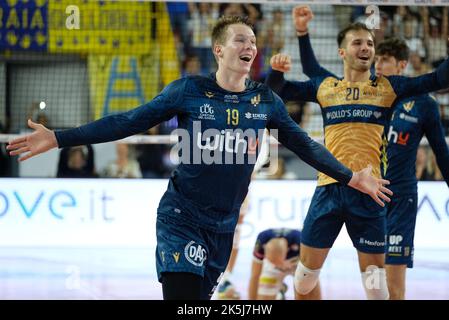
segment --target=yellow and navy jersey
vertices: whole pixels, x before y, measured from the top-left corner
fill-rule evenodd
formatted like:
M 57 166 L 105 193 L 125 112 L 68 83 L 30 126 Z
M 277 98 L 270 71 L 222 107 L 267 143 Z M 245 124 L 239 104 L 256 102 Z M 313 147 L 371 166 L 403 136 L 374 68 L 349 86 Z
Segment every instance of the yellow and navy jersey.
M 311 101 L 319 104 L 322 112 L 325 137 L 325 145 L 338 160 L 354 171 L 359 171 L 372 164 L 374 176 L 381 177 L 380 166 L 381 161 L 382 139 L 384 128 L 391 114 L 391 109 L 397 99 L 438 90 L 449 86 L 449 64 L 447 60 L 439 66 L 435 72 L 413 78 L 399 76 L 381 77 L 371 76 L 368 81 L 358 82 L 349 82 L 330 73 L 302 82 L 285 80 L 283 73 L 276 71 L 271 71 L 267 78 L 267 84 L 285 101 L 294 100 Z M 337 181 L 320 172 L 318 179 L 318 185 L 326 185 Z
M 449 187 L 449 149 L 445 141 L 443 129 L 440 119 L 438 103 L 430 95 L 424 94 L 396 100 L 388 124 L 384 131 L 383 150 L 381 157 L 381 173 L 390 183 L 389 188 L 396 195 L 416 194 L 417 190 L 416 168 L 415 167 L 417 151 L 422 137 L 426 136 L 433 151 L 442 174 Z M 308 35 L 298 37 L 299 49 L 303 72 L 310 78 L 320 76 L 328 76 L 332 74 L 320 65 L 316 58 Z
M 382 175 L 391 182 L 388 188 L 393 191 L 395 195 L 417 194 L 416 163 L 417 152 L 421 139 L 425 135 L 436 157 L 437 163 L 448 186 L 449 186 L 449 149 L 445 139 L 444 132 L 439 113 L 439 106 L 435 99 L 429 95 L 418 95 L 398 101 L 387 126 L 385 130 L 385 137 L 388 142 L 387 152 L 382 159 Z

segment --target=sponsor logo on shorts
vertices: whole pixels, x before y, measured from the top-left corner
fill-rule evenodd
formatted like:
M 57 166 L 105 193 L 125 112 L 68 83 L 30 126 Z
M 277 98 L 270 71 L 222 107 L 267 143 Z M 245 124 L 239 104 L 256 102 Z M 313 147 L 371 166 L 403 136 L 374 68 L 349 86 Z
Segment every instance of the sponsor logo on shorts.
M 367 239 L 363 238 L 360 238 L 359 243 L 365 245 L 373 247 L 378 247 L 385 246 L 385 241 L 381 242 L 382 241 L 371 241 Z
M 391 256 L 401 256 L 403 255 L 402 246 L 400 245 L 403 239 L 402 235 L 389 235 L 388 238 L 388 255 Z
M 402 242 L 403 238 L 401 235 L 390 235 L 389 238 L 389 244 L 392 245 L 398 245 Z
M 176 252 L 172 254 L 176 264 L 177 263 L 178 263 L 180 255 L 180 253 L 178 252 Z
M 405 246 L 407 247 L 404 247 L 404 256 L 406 257 L 410 256 L 410 251 L 411 251 L 409 246 Z
M 203 266 L 204 262 L 207 258 L 207 253 L 206 251 L 201 244 L 198 244 L 194 241 L 190 241 L 186 246 L 184 250 L 184 253 L 187 260 L 192 264 L 199 267 Z

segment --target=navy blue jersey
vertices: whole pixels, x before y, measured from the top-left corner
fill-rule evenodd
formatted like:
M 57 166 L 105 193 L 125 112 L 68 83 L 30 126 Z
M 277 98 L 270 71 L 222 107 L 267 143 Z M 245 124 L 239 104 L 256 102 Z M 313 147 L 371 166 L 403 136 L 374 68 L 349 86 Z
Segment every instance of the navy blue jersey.
M 299 230 L 286 228 L 278 228 L 276 229 L 268 229 L 259 233 L 259 234 L 256 240 L 255 246 L 253 250 L 253 256 L 259 260 L 263 260 L 265 256 L 265 251 L 264 247 L 269 241 L 275 238 L 285 238 L 288 243 L 288 251 L 286 259 L 290 259 L 294 257 L 299 257 L 300 249 L 301 238 L 301 234 Z
M 385 132 L 388 143 L 387 148 L 386 158 L 382 161 L 384 174 L 386 179 L 390 180 L 391 184 L 389 187 L 396 195 L 413 194 L 417 192 L 416 166 L 416 160 L 417 150 L 424 134 L 426 136 L 435 155 L 439 167 L 449 187 L 449 149 L 446 143 L 444 135 L 444 131 L 440 120 L 439 107 L 435 99 L 427 95 L 421 95 L 403 99 L 396 103 L 390 122 Z
M 98 143 L 116 140 L 145 131 L 161 122 L 177 116 L 179 129 L 184 129 L 180 135 L 181 145 L 188 145 L 189 149 L 182 149 L 180 158 L 185 158 L 171 176 L 168 189 L 161 201 L 158 212 L 180 219 L 184 218 L 188 222 L 219 232 L 232 232 L 237 221 L 240 207 L 246 195 L 255 161 L 249 161 L 251 155 L 257 155 L 259 142 L 262 138 L 264 128 L 278 129 L 278 140 L 302 159 L 317 169 L 324 172 L 344 184 L 349 183 L 353 173 L 340 163 L 321 145 L 312 140 L 289 116 L 281 99 L 272 92 L 266 85 L 247 80 L 245 92 L 237 93 L 227 91 L 218 86 L 214 75 L 210 77 L 188 77 L 173 82 L 151 101 L 128 112 L 109 116 L 77 128 L 55 132 L 59 147 Z M 237 161 L 239 156 L 243 156 L 242 164 L 220 164 L 231 158 Z M 254 137 L 245 136 L 245 132 L 256 129 Z
M 417 192 L 416 170 L 415 166 L 417 149 L 422 138 L 425 133 L 436 156 L 439 167 L 449 186 L 449 151 L 445 139 L 438 108 L 436 101 L 428 95 L 420 95 L 396 100 L 391 110 L 391 118 L 386 123 L 385 135 L 388 139 L 386 151 L 381 157 L 382 175 L 392 183 L 388 187 L 396 194 L 409 194 Z M 302 66 L 304 72 L 309 78 L 335 76 L 319 64 L 312 50 L 309 35 L 298 37 Z M 394 79 L 399 77 L 388 77 Z

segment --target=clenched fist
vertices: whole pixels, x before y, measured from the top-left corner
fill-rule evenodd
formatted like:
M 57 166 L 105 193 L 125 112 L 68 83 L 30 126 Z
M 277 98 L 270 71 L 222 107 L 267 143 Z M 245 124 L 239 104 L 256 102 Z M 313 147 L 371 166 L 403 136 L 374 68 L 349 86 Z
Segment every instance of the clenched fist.
M 275 55 L 270 59 L 270 63 L 273 70 L 276 70 L 282 72 L 286 72 L 290 71 L 291 67 L 291 58 L 290 56 L 285 54 L 280 53 Z
M 309 6 L 305 6 L 301 5 L 293 8 L 292 13 L 292 15 L 296 31 L 299 32 L 307 32 L 308 24 L 313 18 L 313 13 Z

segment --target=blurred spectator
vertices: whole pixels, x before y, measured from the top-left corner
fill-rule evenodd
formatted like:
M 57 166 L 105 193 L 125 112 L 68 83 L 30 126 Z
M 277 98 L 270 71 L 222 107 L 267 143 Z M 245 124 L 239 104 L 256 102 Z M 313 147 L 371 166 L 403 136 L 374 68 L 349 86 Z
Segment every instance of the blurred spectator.
M 185 56 L 190 50 L 190 36 L 188 28 L 189 12 L 189 8 L 187 2 L 166 2 L 167 9 L 170 17 L 171 26 L 174 34 L 178 42 L 177 46 L 182 48 L 182 53 L 181 57 L 185 57 Z
M 201 62 L 197 55 L 190 55 L 186 56 L 185 60 L 183 62 L 182 71 L 182 75 L 183 77 L 195 75 L 200 75 L 201 73 Z
M 424 59 L 426 55 L 425 48 L 422 40 L 420 36 L 422 26 L 418 20 L 406 7 L 401 6 L 397 8 L 398 12 L 394 16 L 394 34 L 400 37 L 404 37 L 407 44 L 411 52 L 417 52 L 422 59 Z
M 226 3 L 220 5 L 219 10 L 219 15 L 230 16 L 232 15 L 235 16 L 247 17 L 249 22 L 254 26 L 256 35 L 258 21 L 262 18 L 262 13 L 260 8 L 260 4 L 238 3 Z
M 443 180 L 443 177 L 439 168 L 437 164 L 436 158 L 432 150 L 428 150 L 428 158 L 426 174 L 422 179 L 423 180 L 438 181 Z
M 434 66 L 434 67 L 446 57 L 447 53 L 448 23 L 449 7 L 443 7 L 442 14 L 439 19 L 435 16 L 430 15 L 428 7 L 422 7 L 421 12 L 423 21 L 424 39 L 425 46 L 426 46 L 428 62 Z
M 281 9 L 278 8 L 272 11 L 272 15 L 270 20 L 263 23 L 258 38 L 258 42 L 259 52 L 258 57 L 260 61 L 253 66 L 252 71 L 252 79 L 257 80 L 263 80 L 270 68 L 270 60 L 273 55 L 281 52 L 285 45 L 286 33 L 284 14 Z
M 308 122 L 310 117 L 309 106 L 306 102 L 300 101 L 288 101 L 286 104 L 286 108 L 291 118 L 299 125 L 303 128 L 307 125 Z
M 338 27 L 338 31 L 346 27 L 349 21 L 352 21 L 351 19 L 352 13 L 352 6 L 334 5 L 333 7 L 335 15 L 334 15 L 337 22 Z
M 423 146 L 420 146 L 417 151 L 416 166 L 416 176 L 418 180 L 426 180 L 424 179 L 427 175 L 427 148 Z
M 93 149 L 91 145 L 84 146 L 80 146 L 67 148 L 63 148 L 60 152 L 60 155 L 58 164 L 57 177 L 60 178 L 96 178 L 97 174 L 95 173 L 94 162 L 94 153 Z
M 416 167 L 416 171 L 417 179 L 423 181 L 436 181 L 443 180 L 442 174 L 438 167 L 434 153 L 428 147 L 424 146 L 420 146 L 418 149 Z
M 103 174 L 104 177 L 113 178 L 142 178 L 142 175 L 139 164 L 132 155 L 130 155 L 129 149 L 129 145 L 125 143 L 116 143 L 116 160 L 108 164 Z
M 10 158 L 6 149 L 6 143 L 0 143 L 0 177 L 4 177 L 9 176 L 11 175 L 10 170 Z M 5 129 L 0 121 L 0 133 L 5 133 Z
M 30 107 L 28 110 L 27 119 L 30 119 L 37 123 L 41 124 L 48 128 L 52 128 L 48 117 L 45 112 L 45 108 L 41 110 L 40 106 L 41 102 L 32 102 Z
M 9 171 L 9 167 L 10 167 L 8 154 L 6 148 L 6 144 L 4 143 L 0 143 L 0 177 L 3 177 L 10 176 Z
M 365 11 L 365 6 L 351 6 L 352 11 L 350 17 L 350 22 L 352 23 L 357 21 L 361 19 L 365 20 L 366 16 Z M 346 22 L 346 24 L 345 27 L 347 24 Z
M 165 178 L 169 176 L 172 170 L 173 166 L 169 162 L 169 154 L 171 146 L 163 144 L 141 144 L 136 146 L 137 156 L 137 161 L 139 162 L 142 175 L 143 178 Z M 148 132 L 149 134 L 156 135 L 166 133 L 161 131 L 162 129 L 160 125 L 151 128 Z
M 189 24 L 189 30 L 191 30 L 192 38 L 192 52 L 200 59 L 202 68 L 200 73 L 207 75 L 215 69 L 215 60 L 211 48 L 211 30 L 218 17 L 218 3 L 193 3 L 189 2 L 190 17 Z
M 440 109 L 441 119 L 443 125 L 445 136 L 448 137 L 449 135 L 449 104 L 445 104 L 447 105 L 440 105 Z
M 410 62 L 407 66 L 404 73 L 405 75 L 413 77 L 422 75 L 432 71 L 432 68 L 426 63 L 423 60 L 417 52 L 412 52 L 411 50 L 409 57 L 409 62 Z
M 393 29 L 392 25 L 393 25 L 391 20 L 387 13 L 381 11 L 379 12 L 380 16 L 380 19 L 379 28 L 374 28 L 374 31 L 376 42 L 379 43 L 381 42 L 392 35 Z

